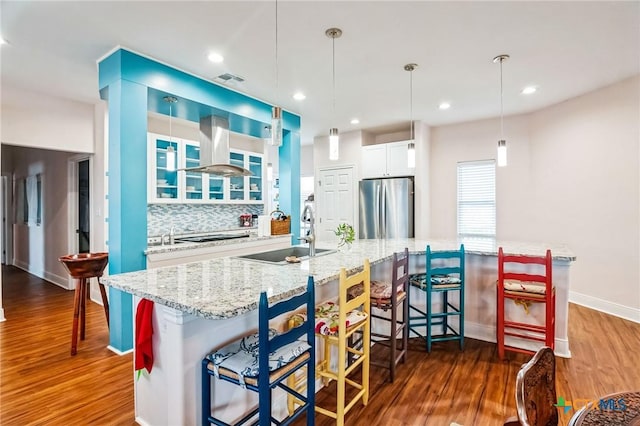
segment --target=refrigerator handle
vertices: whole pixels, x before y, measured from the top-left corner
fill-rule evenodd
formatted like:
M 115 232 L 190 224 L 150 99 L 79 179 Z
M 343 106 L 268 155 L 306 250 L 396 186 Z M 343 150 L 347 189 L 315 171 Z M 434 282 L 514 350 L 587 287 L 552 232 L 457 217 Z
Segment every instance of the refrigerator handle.
M 381 194 L 381 200 L 379 204 L 381 211 L 380 216 L 381 222 L 380 220 L 381 230 L 381 238 L 385 239 L 386 237 L 386 186 L 383 182 L 380 186 Z

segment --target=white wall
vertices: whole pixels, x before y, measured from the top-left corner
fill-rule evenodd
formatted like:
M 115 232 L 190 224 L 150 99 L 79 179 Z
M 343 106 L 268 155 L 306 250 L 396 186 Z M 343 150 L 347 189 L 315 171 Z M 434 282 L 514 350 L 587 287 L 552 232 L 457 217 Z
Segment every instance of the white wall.
M 352 131 L 340 134 L 339 153 L 339 159 L 334 161 L 329 159 L 329 140 L 328 136 L 318 137 L 314 138 L 313 151 L 313 158 L 315 175 L 319 169 L 338 167 L 349 165 L 355 165 L 354 177 L 355 175 L 359 181 L 360 177 L 362 131 Z
M 505 118 L 505 135 L 508 147 L 508 167 L 497 169 L 497 189 L 498 239 L 558 243 L 565 243 L 575 252 L 577 259 L 572 268 L 570 300 L 640 322 L 640 179 L 638 170 L 640 165 L 640 77 L 636 77 L 530 114 Z M 431 184 L 432 205 L 431 237 L 456 237 L 456 162 L 494 158 L 499 134 L 499 119 L 493 119 L 434 128 L 431 135 Z
M 414 128 L 415 134 L 414 138 L 416 159 L 416 163 L 414 183 L 414 209 L 415 225 L 414 234 L 416 238 L 424 239 L 428 238 L 431 228 L 431 184 L 432 180 L 431 173 L 431 129 L 426 123 L 418 122 L 414 122 Z
M 8 172 L 12 173 L 15 185 L 16 180 L 40 173 L 42 174 L 42 224 L 38 226 L 20 223 L 14 224 L 14 264 L 37 276 L 67 288 L 68 274 L 57 258 L 68 253 L 68 189 L 67 185 L 68 159 L 72 154 L 63 152 L 28 148 L 4 146 L 4 150 L 11 150 L 12 161 L 11 168 Z
M 2 93 L 1 116 L 1 123 L 2 129 L 1 142 L 5 144 L 87 153 L 94 153 L 94 130 L 93 126 L 94 106 L 90 104 L 77 102 L 10 87 L 3 87 Z
M 301 177 L 310 176 L 314 176 L 314 145 L 302 145 L 300 151 L 300 171 Z

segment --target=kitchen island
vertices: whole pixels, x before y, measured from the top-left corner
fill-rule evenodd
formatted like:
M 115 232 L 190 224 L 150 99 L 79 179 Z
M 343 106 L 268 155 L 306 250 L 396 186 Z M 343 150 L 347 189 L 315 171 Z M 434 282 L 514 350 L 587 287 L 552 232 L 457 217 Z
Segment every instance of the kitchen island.
M 460 245 L 458 241 L 398 239 L 394 240 L 357 240 L 348 251 L 312 258 L 298 264 L 274 265 L 228 257 L 110 276 L 104 279 L 105 284 L 135 295 L 155 302 L 153 321 L 154 332 L 153 341 L 155 363 L 151 374 L 142 376 L 135 382 L 136 420 L 139 424 L 192 425 L 198 423 L 200 408 L 200 360 L 210 350 L 236 339 L 257 328 L 257 304 L 260 292 L 266 291 L 273 303 L 304 291 L 307 277 L 313 274 L 316 286 L 316 303 L 336 297 L 338 276 L 341 266 L 352 272 L 360 270 L 366 257 L 371 261 L 373 277 L 387 275 L 392 254 L 408 247 L 412 257 L 410 267 L 416 273 L 424 270 L 424 254 L 427 243 L 435 250 L 456 249 Z M 556 329 L 556 353 L 560 356 L 570 356 L 567 328 L 569 272 L 571 262 L 575 260 L 573 253 L 565 246 L 488 241 L 466 242 L 466 336 L 495 342 L 495 282 L 497 275 L 497 248 L 501 245 L 508 254 L 541 255 L 550 247 L 554 258 L 554 278 L 557 294 Z M 255 401 L 254 395 L 239 388 L 225 383 L 216 383 L 214 393 L 219 414 L 224 418 L 233 419 Z M 282 408 L 284 401 L 276 396 L 273 403 Z M 532 309 L 529 315 L 536 317 L 540 314 Z M 526 315 L 513 308 L 513 315 Z M 421 293 L 414 291 L 410 297 L 416 297 Z

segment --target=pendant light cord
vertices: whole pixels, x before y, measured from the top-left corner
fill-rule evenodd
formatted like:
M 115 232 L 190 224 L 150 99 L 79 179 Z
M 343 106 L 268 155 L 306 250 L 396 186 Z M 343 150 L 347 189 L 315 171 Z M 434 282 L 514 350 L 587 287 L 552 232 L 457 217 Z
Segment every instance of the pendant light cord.
M 278 104 L 279 92 L 279 81 L 278 46 L 278 2 L 279 1 L 275 0 L 275 63 L 276 67 L 275 71 L 276 81 L 276 94 L 275 98 L 276 100 L 276 104 Z
M 335 37 L 332 37 L 332 84 L 333 106 L 333 113 L 334 123 L 335 121 L 335 90 Z
M 169 122 L 170 144 L 172 143 L 172 105 L 170 101 L 169 106 L 170 117 Z
M 412 142 L 414 138 L 413 114 L 412 112 L 413 104 L 413 68 L 410 72 L 410 137 Z
M 500 105 L 501 111 L 500 109 L 501 123 L 501 140 L 504 140 L 504 136 L 503 115 L 503 72 L 502 68 L 504 59 L 502 57 L 500 60 Z

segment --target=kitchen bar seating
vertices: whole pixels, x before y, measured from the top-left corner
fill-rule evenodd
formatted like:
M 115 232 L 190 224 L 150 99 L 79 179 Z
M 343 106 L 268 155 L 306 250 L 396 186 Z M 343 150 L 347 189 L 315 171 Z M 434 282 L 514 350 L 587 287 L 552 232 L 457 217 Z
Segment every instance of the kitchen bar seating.
M 259 405 L 235 424 L 240 426 L 258 415 L 258 425 L 269 426 L 273 422 L 280 425 L 288 425 L 305 412 L 307 425 L 314 425 L 315 387 L 315 358 L 314 309 L 315 292 L 313 276 L 308 278 L 306 292 L 276 304 L 269 306 L 266 292 L 261 292 L 259 304 L 259 322 L 258 333 L 243 338 L 209 354 L 202 361 L 202 424 L 229 425 L 212 415 L 211 382 L 213 377 L 259 393 Z M 276 420 L 271 414 L 272 389 L 279 388 L 301 401 L 301 405 L 283 420 Z M 269 321 L 274 318 L 294 311 L 302 306 L 310 313 L 299 325 L 280 334 L 269 327 Z M 307 371 L 306 394 L 304 395 L 286 385 L 284 380 L 305 366 Z
M 536 352 L 505 344 L 505 336 L 522 339 L 538 341 L 554 350 L 555 332 L 555 312 L 556 294 L 552 279 L 552 258 L 551 251 L 547 250 L 545 256 L 533 257 L 535 256 L 505 255 L 501 246 L 498 253 L 497 310 L 497 341 L 499 358 L 503 359 L 506 350 L 528 354 L 532 354 Z M 506 319 L 505 310 L 505 302 L 508 298 L 523 307 L 529 315 L 529 305 L 533 303 L 541 303 L 545 305 L 544 319 L 543 324 L 534 324 L 530 322 L 514 321 Z
M 409 308 L 407 293 L 409 284 L 409 255 L 408 248 L 404 248 L 403 253 L 393 253 L 392 272 L 391 281 L 371 281 L 370 301 L 372 310 L 371 317 L 387 322 L 389 327 L 389 333 L 371 332 L 371 336 L 382 339 L 373 341 L 378 345 L 389 347 L 388 360 L 371 359 L 369 364 L 389 369 L 390 373 L 390 381 L 393 382 L 395 378 L 396 367 L 400 362 L 404 363 L 406 359 L 409 330 L 408 326 Z M 352 288 L 349 293 L 350 299 L 359 295 L 363 292 L 363 284 Z M 382 310 L 386 315 L 374 313 L 374 309 Z M 398 319 L 398 308 L 401 308 L 402 318 Z M 398 349 L 398 335 L 400 335 L 401 345 Z
M 316 406 L 316 411 L 320 413 L 336 419 L 336 424 L 340 426 L 344 425 L 344 417 L 360 398 L 363 404 L 367 406 L 369 394 L 370 331 L 370 267 L 369 260 L 365 258 L 363 271 L 347 276 L 346 269 L 341 267 L 339 278 L 337 317 L 334 306 L 326 305 L 321 305 L 316 314 L 316 322 L 320 321 L 321 311 L 329 312 L 328 319 L 325 325 L 318 328 L 317 337 L 321 338 L 324 344 L 324 358 L 318 365 L 318 374 L 326 384 L 331 380 L 336 380 L 337 388 L 336 407 L 335 411 Z M 349 346 L 349 338 L 355 333 L 362 333 L 362 349 Z M 363 284 L 363 293 L 348 301 L 348 293 L 351 288 Z M 347 377 L 359 366 L 361 366 L 361 379 L 360 383 Z M 346 384 L 359 390 L 347 403 Z M 347 366 L 347 352 L 355 356 L 355 361 Z M 332 359 L 332 347 L 337 348 L 337 361 Z
M 338 304 L 326 301 L 315 308 L 316 335 L 323 343 L 323 359 L 317 363 L 317 376 L 321 377 L 326 387 L 332 379 L 336 381 L 336 411 L 316 406 L 315 411 L 335 419 L 338 426 L 343 426 L 345 414 L 361 399 L 364 405 L 368 404 L 369 390 L 370 323 L 370 263 L 365 258 L 363 271 L 347 276 L 345 268 L 341 268 L 339 277 Z M 362 284 L 362 294 L 348 300 L 349 289 Z M 306 313 L 297 313 L 290 318 L 289 325 L 294 325 L 306 318 Z M 361 366 L 361 381 L 358 382 L 347 377 L 359 366 Z M 288 394 L 289 413 L 300 401 L 293 394 Z M 351 338 L 356 333 L 362 333 L 361 346 L 353 345 Z M 290 376 L 289 386 L 297 389 L 301 388 L 294 376 Z M 356 389 L 358 392 L 348 392 L 351 397 L 347 402 L 347 384 Z M 353 355 L 354 362 L 347 364 L 348 355 Z M 337 352 L 337 361 L 333 356 Z
M 425 339 L 427 352 L 431 351 L 432 343 L 441 341 L 458 340 L 462 351 L 464 344 L 464 313 L 465 291 L 465 254 L 464 245 L 460 244 L 460 250 L 432 251 L 430 246 L 426 246 L 426 273 L 411 276 L 411 284 L 419 288 L 425 292 L 426 300 L 425 312 L 414 303 L 409 302 L 409 309 L 415 311 L 414 316 L 409 315 L 410 331 Z M 440 294 L 442 299 L 440 310 L 435 310 L 432 301 L 434 294 Z M 441 334 L 434 336 L 431 328 L 435 325 L 442 325 Z M 458 299 L 457 307 L 449 298 L 450 292 L 457 293 Z M 449 318 L 457 318 L 458 330 L 453 328 Z M 417 330 L 422 327 L 426 329 L 424 334 Z

